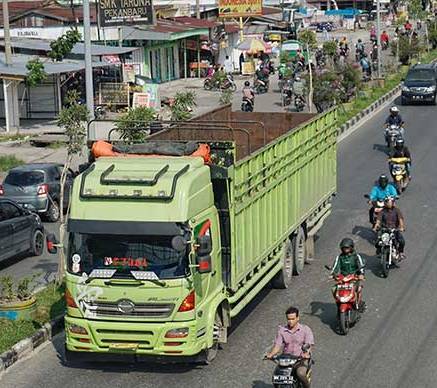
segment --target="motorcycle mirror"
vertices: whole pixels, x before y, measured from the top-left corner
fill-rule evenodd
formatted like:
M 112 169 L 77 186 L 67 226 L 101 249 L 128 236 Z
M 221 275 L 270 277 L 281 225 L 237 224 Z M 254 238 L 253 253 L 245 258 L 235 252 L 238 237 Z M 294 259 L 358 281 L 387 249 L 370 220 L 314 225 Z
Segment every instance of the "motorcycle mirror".
M 326 267 L 324 268 L 330 271 L 331 269 L 331 267 L 327 265 L 323 266 Z
M 365 193 L 364 198 L 369 199 L 370 199 L 370 197 L 367 193 L 366 195 Z

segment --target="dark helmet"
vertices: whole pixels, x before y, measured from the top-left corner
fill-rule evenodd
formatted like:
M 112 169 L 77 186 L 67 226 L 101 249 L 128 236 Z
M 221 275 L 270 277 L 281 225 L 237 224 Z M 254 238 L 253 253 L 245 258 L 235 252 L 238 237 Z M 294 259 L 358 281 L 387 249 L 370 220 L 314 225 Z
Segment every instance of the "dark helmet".
M 380 175 L 380 176 L 378 180 L 379 186 L 382 186 L 380 187 L 384 188 L 388 185 L 389 181 L 388 177 L 384 174 Z
M 358 43 L 361 43 L 363 41 L 360 39 L 358 39 Z
M 249 81 L 245 81 L 244 86 L 250 86 L 250 82 Z
M 340 243 L 340 249 L 347 248 L 355 249 L 354 248 L 354 243 L 352 239 L 348 238 L 343 238 Z
M 395 148 L 400 149 L 402 149 L 404 145 L 404 140 L 402 138 L 398 138 L 396 141 L 395 146 Z

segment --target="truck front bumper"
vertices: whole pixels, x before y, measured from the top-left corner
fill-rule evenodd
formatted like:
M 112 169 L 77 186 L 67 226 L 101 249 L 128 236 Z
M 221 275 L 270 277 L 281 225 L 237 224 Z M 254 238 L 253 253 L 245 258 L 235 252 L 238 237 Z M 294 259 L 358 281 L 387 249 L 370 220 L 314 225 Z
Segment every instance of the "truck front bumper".
M 143 323 L 136 322 L 100 321 L 65 316 L 66 347 L 66 357 L 68 361 L 91 361 L 122 360 L 126 361 L 183 362 L 202 361 L 205 357 L 203 351 L 207 348 L 205 329 L 198 330 L 196 321 Z M 170 330 L 188 328 L 188 335 L 184 338 L 165 338 L 166 333 Z M 86 330 L 81 335 L 77 333 L 78 327 Z

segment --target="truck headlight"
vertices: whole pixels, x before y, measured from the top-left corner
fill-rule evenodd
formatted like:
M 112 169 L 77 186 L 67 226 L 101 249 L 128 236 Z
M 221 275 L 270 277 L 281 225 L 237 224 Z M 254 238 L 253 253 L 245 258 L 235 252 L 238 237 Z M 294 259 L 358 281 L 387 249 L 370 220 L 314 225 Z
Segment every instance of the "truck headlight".
M 409 92 L 410 90 L 411 89 L 407 86 L 402 86 L 402 91 Z
M 436 90 L 436 86 L 429 86 L 431 87 L 427 87 L 426 90 L 428 92 L 434 92 Z

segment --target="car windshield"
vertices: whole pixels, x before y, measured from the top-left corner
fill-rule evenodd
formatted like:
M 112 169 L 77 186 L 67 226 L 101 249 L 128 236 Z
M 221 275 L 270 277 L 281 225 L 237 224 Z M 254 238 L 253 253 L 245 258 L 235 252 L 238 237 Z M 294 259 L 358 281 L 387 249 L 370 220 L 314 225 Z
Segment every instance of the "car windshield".
M 39 171 L 11 171 L 5 179 L 4 183 L 15 186 L 31 186 L 40 184 L 44 182 L 44 176 L 43 172 Z
M 166 279 L 186 276 L 188 272 L 188 249 L 182 252 L 173 249 L 171 243 L 173 236 L 114 235 L 70 233 L 69 240 L 68 269 L 69 273 L 80 274 L 85 273 L 89 275 L 93 269 L 117 269 L 113 277 L 131 277 L 131 271 L 146 271 L 153 272 L 161 279 Z
M 406 78 L 406 80 L 411 81 L 425 81 L 434 80 L 434 73 L 432 70 L 424 69 L 420 69 L 422 70 L 417 69 L 409 72 Z

